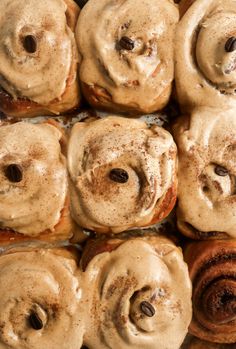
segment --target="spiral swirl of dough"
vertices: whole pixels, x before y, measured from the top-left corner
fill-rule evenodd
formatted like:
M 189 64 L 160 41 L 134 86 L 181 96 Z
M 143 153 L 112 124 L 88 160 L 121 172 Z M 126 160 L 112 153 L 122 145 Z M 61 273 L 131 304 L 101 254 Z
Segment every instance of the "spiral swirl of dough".
M 59 253 L 41 249 L 33 251 L 19 251 L 5 255 L 0 256 L 0 349 L 38 349 L 46 348 L 55 349 L 78 349 L 82 344 L 84 329 L 82 309 L 80 313 L 80 302 L 82 293 L 79 275 L 75 276 L 77 267 L 74 259 L 58 252 Z M 35 318 L 37 316 L 36 320 L 29 320 L 33 313 Z
M 0 3 L 0 32 L 0 86 L 15 98 L 21 97 L 25 97 L 39 104 L 45 105 L 54 100 L 59 99 L 64 93 L 69 75 L 73 56 L 76 60 L 75 46 L 76 47 L 74 35 L 68 26 L 66 16 L 67 7 L 64 1 L 60 0 L 26 0 L 22 1 L 14 0 L 2 0 Z
M 204 340 L 219 343 L 236 343 L 236 277 L 235 273 L 236 267 L 236 240 L 216 240 L 210 241 L 197 242 L 190 244 L 185 252 L 186 260 L 189 266 L 190 277 L 193 284 L 193 318 L 189 329 L 192 334 Z
M 114 105 L 118 105 L 122 110 L 133 108 L 142 112 L 151 112 L 164 106 L 168 101 L 174 74 L 173 49 L 173 40 L 175 27 L 179 17 L 177 8 L 171 0 L 145 0 L 137 4 L 137 0 L 121 0 L 117 1 L 109 0 L 90 0 L 83 9 L 79 18 L 76 33 L 79 50 L 83 57 L 80 68 L 80 78 L 83 83 L 91 87 L 103 88 Z M 125 37 L 133 42 L 133 49 L 128 49 L 119 46 L 120 40 Z
M 179 229 L 184 233 L 188 230 L 191 237 L 196 238 L 207 238 L 220 236 L 236 238 L 236 218 L 235 214 L 236 210 L 236 121 L 234 109 L 219 110 L 208 108 L 198 108 L 192 114 L 190 119 L 183 119 L 178 121 L 175 131 L 177 144 L 179 149 L 178 192 L 178 208 L 177 212 Z
M 113 232 L 120 232 L 132 227 L 149 225 L 154 217 L 155 221 L 163 219 L 173 207 L 175 200 L 176 177 L 175 172 L 176 147 L 170 134 L 163 129 L 157 126 L 148 127 L 144 121 L 111 116 L 106 118 L 87 123 L 78 123 L 73 127 L 71 137 L 69 142 L 68 161 L 69 170 L 72 182 L 71 194 L 72 204 L 72 215 L 79 225 L 96 231 Z M 127 179 L 126 183 L 120 183 L 111 179 L 110 174 L 113 169 L 118 169 L 126 172 Z M 167 196 L 171 203 L 166 204 L 167 208 L 163 208 L 162 203 Z M 159 207 L 161 212 L 158 212 Z
M 195 106 L 210 106 L 214 107 L 231 106 L 236 106 L 236 46 L 234 46 L 236 39 L 236 3 L 232 0 L 196 0 L 185 14 L 180 22 L 177 33 L 176 42 L 176 84 L 180 103 L 186 108 L 191 108 Z
M 65 159 L 61 152 L 61 147 L 59 142 L 62 136 L 61 132 L 54 126 L 47 124 L 35 124 L 21 122 L 0 127 L 0 213 L 1 229 L 9 228 L 17 232 L 30 236 L 36 236 L 48 229 L 52 231 L 55 226 L 59 221 L 61 216 L 61 212 L 64 206 L 67 193 L 67 179 Z M 13 164 L 21 168 L 22 180 L 15 182 L 10 180 L 6 173 L 6 169 Z
M 155 237 L 151 239 L 145 238 L 132 239 L 122 243 L 119 247 L 111 252 L 105 252 L 97 255 L 89 262 L 86 272 L 89 283 L 95 282 L 96 286 L 91 297 L 92 307 L 90 311 L 92 325 L 90 331 L 85 337 L 85 344 L 89 347 L 103 349 L 113 348 L 122 349 L 178 349 L 183 341 L 191 318 L 191 286 L 186 265 L 183 260 L 182 253 L 167 239 Z

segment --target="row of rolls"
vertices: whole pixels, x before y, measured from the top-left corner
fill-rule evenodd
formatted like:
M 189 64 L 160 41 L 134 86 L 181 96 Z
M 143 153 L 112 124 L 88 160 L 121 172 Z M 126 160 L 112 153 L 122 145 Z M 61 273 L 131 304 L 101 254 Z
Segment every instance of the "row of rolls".
M 185 349 L 228 348 L 235 348 L 236 336 L 235 330 L 236 260 L 236 240 L 195 242 L 186 246 L 184 250 L 184 258 L 188 262 L 189 272 L 180 248 L 167 238 L 147 231 L 145 235 L 137 231 L 130 235 L 124 235 L 115 239 L 107 238 L 90 240 L 82 253 L 75 246 L 59 247 L 24 245 L 7 249 L 0 255 L 0 348 L 40 349 L 46 347 L 52 349 L 78 349 L 82 346 L 87 348 L 152 349 L 178 349 L 186 336 L 190 323 L 189 332 L 203 339 L 190 338 Z M 215 344 L 207 344 L 203 338 L 219 343 L 230 343 L 227 345 Z M 193 317 L 191 296 L 193 283 Z
M 177 226 L 181 233 L 195 240 L 227 238 L 236 238 L 236 146 L 236 121 L 234 110 L 217 112 L 204 108 L 198 110 L 189 117 L 185 116 L 177 119 L 173 126 L 175 142 L 172 136 L 166 129 L 139 119 L 131 119 L 118 116 L 108 116 L 104 118 L 93 117 L 75 123 L 70 131 L 62 129 L 60 124 L 50 119 L 35 123 L 2 121 L 0 129 L 0 202 L 0 243 L 27 238 L 64 240 L 72 238 L 72 231 L 78 241 L 83 238 L 82 229 L 95 231 L 99 234 L 120 233 L 131 229 L 150 226 L 163 220 L 173 209 L 178 197 L 177 210 Z
M 0 12 L 6 14 L 1 17 L 0 54 L 0 109 L 7 114 L 17 117 L 66 113 L 80 107 L 81 103 L 81 91 L 88 102 L 94 107 L 116 112 L 123 112 L 136 115 L 149 113 L 160 110 L 168 103 L 172 91 L 174 77 L 176 88 L 176 96 L 183 109 L 187 111 L 197 106 L 222 107 L 235 107 L 236 103 L 235 93 L 236 89 L 236 49 L 235 0 L 181 0 L 178 5 L 173 0 L 143 1 L 137 5 L 135 0 L 100 0 L 89 0 L 81 11 L 79 5 L 83 5 L 86 1 L 60 0 L 40 1 L 32 0 L 21 3 L 17 0 L 5 0 L 1 2 Z

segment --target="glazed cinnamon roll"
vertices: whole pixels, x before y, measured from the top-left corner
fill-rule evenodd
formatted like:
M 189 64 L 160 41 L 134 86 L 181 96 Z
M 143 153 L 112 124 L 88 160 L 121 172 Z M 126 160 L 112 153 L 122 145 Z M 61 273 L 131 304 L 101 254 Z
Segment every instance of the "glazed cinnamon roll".
M 13 124 L 7 125 L 0 127 L 0 237 L 0 243 L 5 243 L 14 242 L 20 240 L 37 239 L 56 240 L 66 239 L 72 236 L 72 226 L 69 211 L 68 184 L 65 158 L 62 153 L 60 141 L 62 140 L 62 132 L 56 127 L 48 123 L 40 124 L 35 124 L 21 122 Z
M 58 114 L 71 110 L 78 106 L 80 98 L 77 75 L 78 55 L 74 34 L 75 26 L 78 18 L 79 8 L 73 0 L 49 0 L 45 1 L 31 0 L 20 2 L 16 0 L 1 0 L 0 5 L 0 11 L 1 15 L 0 21 L 0 110 L 9 115 L 17 117 L 23 117 L 39 115 Z
M 174 33 L 179 16 L 177 7 L 172 0 L 145 0 L 138 4 L 136 0 L 121 0 L 117 1 L 109 0 L 90 0 L 81 12 L 76 31 L 76 36 L 82 59 L 80 70 L 80 78 L 84 94 L 90 104 L 97 108 L 107 109 L 111 111 L 147 113 L 159 110 L 167 104 L 171 91 L 174 72 L 173 47 L 173 41 Z
M 82 295 L 82 284 L 77 269 L 77 261 L 75 256 L 71 252 L 64 250 L 49 250 L 45 249 L 27 250 L 20 249 L 0 256 L 0 345 L 1 349 L 40 349 L 44 348 L 57 349 L 77 349 L 81 347 L 85 329 L 83 304 L 81 299 Z
M 236 238 L 236 218 L 235 214 L 236 210 L 236 126 L 235 109 L 222 110 L 206 108 L 198 108 L 192 113 L 191 118 L 185 117 L 179 119 L 174 128 L 175 137 L 178 147 L 179 160 L 178 179 L 179 183 L 178 190 L 178 207 L 177 211 L 178 225 L 179 230 L 184 234 L 194 239 L 225 238 L 229 237 Z
M 72 129 L 68 150 L 68 165 L 71 181 L 71 205 L 72 215 L 78 225 L 97 232 L 110 232 L 117 233 L 135 227 L 147 226 L 160 221 L 166 217 L 172 209 L 176 200 L 176 147 L 170 134 L 163 129 L 157 126 L 148 127 L 145 122 L 135 119 L 128 119 L 120 117 L 111 116 L 106 118 L 90 122 L 79 122 Z
M 236 240 L 217 240 L 211 241 L 196 242 L 189 245 L 185 252 L 185 257 L 189 267 L 190 277 L 193 284 L 193 318 L 189 329 L 192 334 L 202 339 L 219 343 L 236 343 Z
M 193 2 L 180 21 L 177 32 L 176 41 L 176 84 L 179 101 L 182 105 L 183 109 L 189 110 L 196 106 L 229 107 L 236 107 L 236 18 L 236 3 L 232 0 L 196 0 L 194 1 L 184 1 L 182 5 L 184 7 L 183 12 Z
M 122 349 L 178 349 L 183 341 L 192 315 L 191 304 L 191 286 L 186 265 L 183 260 L 181 251 L 168 239 L 156 236 L 147 236 L 121 240 L 120 239 L 90 242 L 82 258 L 82 264 L 90 284 L 94 284 L 91 297 L 91 307 L 89 311 L 91 324 L 89 332 L 85 334 L 84 343 L 90 349 L 96 348 L 103 349 L 113 348 Z

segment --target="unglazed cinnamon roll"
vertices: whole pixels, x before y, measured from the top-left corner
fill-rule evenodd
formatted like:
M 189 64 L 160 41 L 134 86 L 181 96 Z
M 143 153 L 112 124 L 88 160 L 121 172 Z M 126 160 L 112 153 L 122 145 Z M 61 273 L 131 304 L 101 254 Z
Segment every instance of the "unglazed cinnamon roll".
M 72 216 L 80 226 L 99 232 L 110 232 L 117 233 L 133 227 L 139 227 L 153 224 L 165 218 L 173 208 L 176 200 L 176 188 L 177 184 L 176 173 L 176 147 L 171 135 L 163 129 L 157 126 L 148 127 L 145 122 L 135 119 L 128 119 L 120 117 L 111 116 L 107 118 L 85 123 L 77 123 L 72 130 L 68 150 L 68 164 L 71 181 L 71 196 Z
M 21 122 L 0 127 L 0 237 L 0 243 L 7 243 L 27 239 L 38 239 L 55 240 L 66 239 L 70 237 L 72 228 L 69 212 L 68 184 L 65 158 L 62 153 L 60 142 L 62 138 L 62 133 L 59 129 L 48 123 L 40 124 L 35 124 Z
M 232 237 L 236 239 L 236 126 L 235 109 L 221 109 L 199 108 L 192 113 L 191 118 L 185 117 L 179 119 L 174 128 L 175 137 L 178 147 L 179 162 L 178 175 L 179 186 L 178 187 L 178 207 L 177 211 L 178 227 L 183 234 L 195 239 L 220 238 Z
M 188 110 L 196 106 L 229 107 L 236 107 L 236 4 L 234 0 L 198 0 L 194 1 L 185 1 L 181 4 L 183 13 L 189 5 L 193 2 L 180 21 L 177 32 L 176 41 L 176 80 L 177 92 L 180 104 L 182 104 L 183 109 Z
M 76 31 L 76 36 L 82 59 L 80 70 L 80 77 L 84 94 L 90 104 L 97 108 L 107 109 L 113 111 L 148 113 L 162 109 L 167 103 L 170 96 L 174 72 L 173 47 L 173 41 L 174 33 L 179 16 L 177 7 L 172 0 L 144 0 L 137 5 L 137 0 L 121 0 L 117 1 L 109 0 L 90 0 L 81 12 Z
M 120 239 L 90 242 L 82 258 L 82 265 L 87 276 L 87 283 L 97 285 L 91 289 L 91 307 L 89 311 L 91 324 L 90 332 L 85 334 L 84 343 L 91 349 L 97 348 L 102 349 L 114 348 L 121 349 L 178 349 L 183 341 L 192 315 L 191 302 L 191 286 L 186 264 L 184 263 L 181 251 L 168 239 L 156 236 L 147 236 L 142 238 Z
M 31 0 L 20 2 L 16 0 L 1 0 L 0 5 L 0 11 L 1 15 L 0 21 L 0 110 L 9 115 L 17 117 L 23 117 L 39 115 L 57 114 L 71 110 L 78 106 L 80 98 L 77 75 L 78 54 L 74 34 L 75 27 L 80 9 L 73 0 Z
M 38 249 L 34 250 L 19 250 L 0 256 L 0 349 L 40 349 L 44 348 L 57 349 L 77 349 L 81 347 L 85 330 L 84 317 L 84 307 L 82 304 L 82 287 L 81 282 L 77 268 L 77 263 L 75 255 L 65 250 L 55 250 Z
M 194 242 L 188 246 L 185 252 L 185 257 L 189 267 L 190 277 L 193 284 L 193 318 L 190 327 L 190 332 L 199 338 L 213 342 L 222 343 L 236 343 L 236 252 L 236 240 L 217 240 L 213 241 Z

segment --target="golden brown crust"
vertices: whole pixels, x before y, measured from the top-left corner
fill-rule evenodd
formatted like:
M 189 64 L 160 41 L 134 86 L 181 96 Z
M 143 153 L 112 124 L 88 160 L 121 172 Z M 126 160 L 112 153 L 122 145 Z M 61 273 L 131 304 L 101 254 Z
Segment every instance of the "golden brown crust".
M 206 241 L 189 244 L 184 251 L 185 259 L 188 264 L 190 276 L 193 284 L 193 318 L 189 329 L 190 333 L 202 339 L 218 343 L 235 343 L 236 339 L 236 315 L 235 311 L 236 303 L 236 277 L 235 273 L 236 249 L 236 240 L 216 240 L 214 241 Z
M 90 86 L 82 82 L 81 85 L 83 93 L 89 104 L 96 108 L 101 110 L 105 110 L 109 112 L 130 113 L 130 114 L 135 113 L 135 115 L 140 114 L 147 114 L 164 108 L 167 100 L 169 100 L 171 93 L 172 85 L 166 87 L 166 88 L 162 93 L 157 99 L 155 104 L 151 108 L 143 109 L 139 109 L 137 106 L 133 107 L 124 105 L 120 105 L 113 102 L 112 97 L 107 90 L 97 85 L 93 86 Z
M 19 118 L 40 116 L 41 115 L 55 115 L 62 114 L 66 112 L 69 113 L 78 108 L 80 103 L 80 98 L 79 83 L 77 73 L 78 64 L 77 59 L 74 55 L 73 57 L 69 75 L 66 83 L 66 87 L 64 92 L 59 101 L 57 98 L 48 105 L 41 105 L 26 98 L 19 98 L 15 99 L 9 94 L 4 90 L 0 89 L 0 110 L 7 115 Z M 72 31 L 74 32 L 80 10 L 78 5 L 72 0 L 64 0 L 67 6 L 66 16 L 67 20 L 67 24 Z

